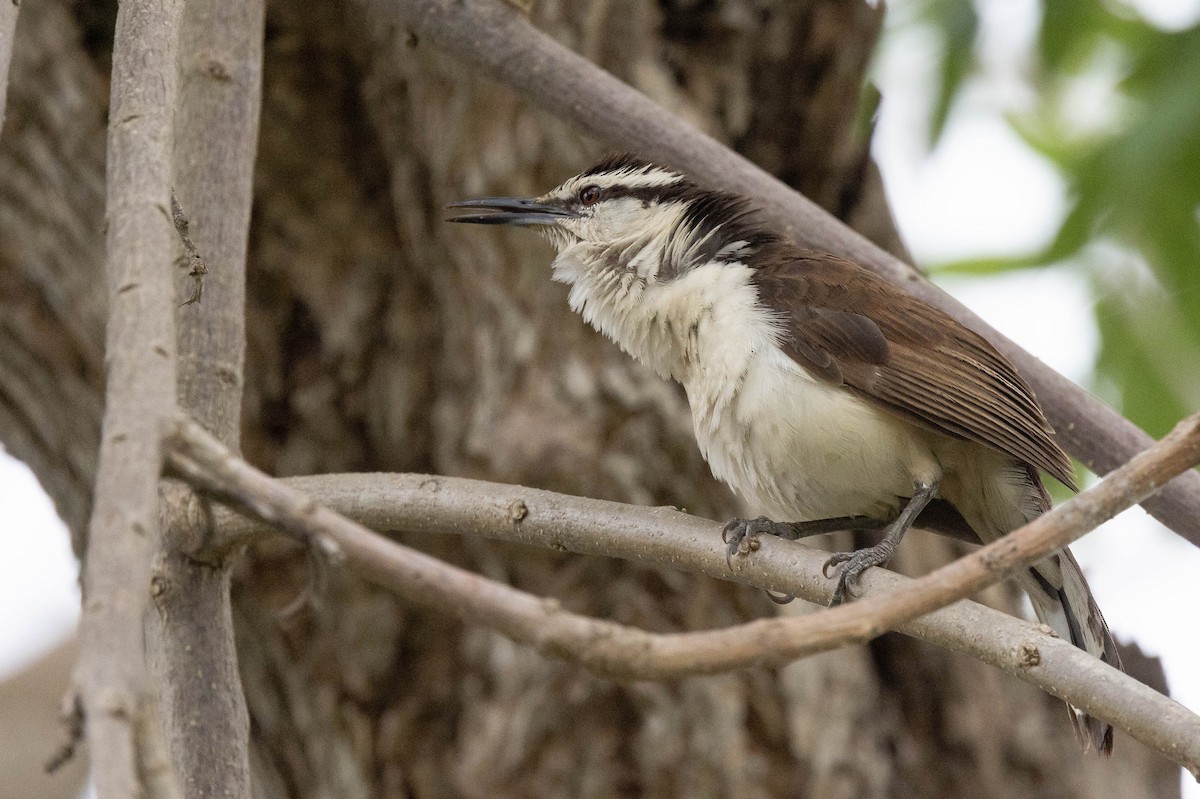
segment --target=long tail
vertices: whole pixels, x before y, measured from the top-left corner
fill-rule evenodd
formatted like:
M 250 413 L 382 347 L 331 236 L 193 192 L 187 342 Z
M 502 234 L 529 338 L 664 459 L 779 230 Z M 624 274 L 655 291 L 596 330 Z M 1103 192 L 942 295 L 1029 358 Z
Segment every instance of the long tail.
M 1069 550 L 1063 548 L 1016 575 L 1016 580 L 1030 597 L 1036 616 L 1062 638 L 1112 666 L 1123 670 L 1117 646 L 1095 601 L 1079 566 Z M 964 496 L 962 523 L 985 543 L 1021 526 L 1050 509 L 1050 499 L 1035 468 L 1022 464 L 1011 464 L 993 473 L 993 480 L 983 479 L 975 490 L 983 502 L 972 502 L 973 496 L 969 493 Z M 1104 755 L 1112 754 L 1113 730 L 1110 725 L 1068 705 L 1076 733 L 1085 751 L 1092 748 Z M 932 515 L 935 530 L 954 527 L 955 513 L 944 513 Z
M 1037 617 L 1057 632 L 1059 636 L 1117 669 L 1123 669 L 1116 644 L 1078 564 L 1070 551 L 1064 549 L 1035 564 L 1016 578 L 1029 595 Z M 1101 755 L 1111 755 L 1113 742 L 1113 726 L 1068 705 L 1076 733 L 1084 749 L 1095 748 Z

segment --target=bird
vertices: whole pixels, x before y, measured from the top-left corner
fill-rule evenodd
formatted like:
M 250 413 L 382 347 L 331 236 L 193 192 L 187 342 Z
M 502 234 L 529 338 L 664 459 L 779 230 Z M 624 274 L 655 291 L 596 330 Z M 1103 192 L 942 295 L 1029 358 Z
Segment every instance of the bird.
M 679 171 L 627 153 L 612 155 L 537 198 L 490 197 L 447 204 L 450 222 L 532 227 L 556 249 L 550 278 L 567 285 L 569 307 L 635 359 L 682 386 L 688 398 L 696 441 L 713 474 L 764 515 L 732 519 L 723 527 L 727 559 L 751 550 L 747 544 L 763 533 L 790 539 L 833 530 L 885 530 L 878 545 L 834 554 L 824 566 L 837 574 L 830 604 L 846 601 L 863 570 L 888 564 L 906 531 L 913 525 L 970 541 L 988 543 L 1045 513 L 1051 504 L 1041 471 L 1077 491 L 1072 467 L 1027 382 L 986 339 L 943 312 L 842 256 L 799 247 L 764 224 L 758 208 L 743 196 L 702 186 Z M 1017 574 L 1038 618 L 1059 636 L 1116 668 L 1122 668 L 1118 649 L 1075 558 L 1065 547 Z M 1111 755 L 1112 726 L 1067 705 L 1080 744 Z

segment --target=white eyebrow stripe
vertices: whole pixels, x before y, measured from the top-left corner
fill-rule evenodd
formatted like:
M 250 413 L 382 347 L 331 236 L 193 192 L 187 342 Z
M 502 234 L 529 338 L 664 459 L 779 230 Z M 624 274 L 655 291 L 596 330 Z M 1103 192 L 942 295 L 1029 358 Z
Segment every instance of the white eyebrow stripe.
M 603 188 L 619 185 L 632 189 L 647 188 L 670 185 L 682 181 L 683 177 L 676 173 L 660 168 L 653 168 L 648 171 L 640 169 L 625 169 L 615 172 L 592 175 L 579 179 L 583 185 L 596 185 Z

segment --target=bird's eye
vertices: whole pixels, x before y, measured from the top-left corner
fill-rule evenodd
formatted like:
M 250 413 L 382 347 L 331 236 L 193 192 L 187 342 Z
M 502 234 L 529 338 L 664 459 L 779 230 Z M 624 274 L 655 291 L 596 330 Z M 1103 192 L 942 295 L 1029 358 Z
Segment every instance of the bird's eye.
M 578 196 L 581 203 L 585 206 L 590 206 L 595 204 L 601 197 L 601 190 L 598 186 L 590 185 L 581 189 Z

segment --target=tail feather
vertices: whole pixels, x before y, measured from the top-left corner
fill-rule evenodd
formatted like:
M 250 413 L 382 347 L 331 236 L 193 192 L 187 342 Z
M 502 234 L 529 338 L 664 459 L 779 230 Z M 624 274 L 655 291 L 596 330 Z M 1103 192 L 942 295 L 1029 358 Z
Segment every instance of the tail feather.
M 1093 597 L 1081 569 L 1069 550 L 1062 549 L 1017 574 L 1016 580 L 1030 597 L 1036 616 L 1061 637 L 1115 668 L 1123 669 L 1117 646 Z M 965 492 L 959 499 L 958 511 L 977 537 L 985 544 L 1049 511 L 1050 499 L 1035 469 L 1027 465 L 1010 463 L 992 473 L 992 480 L 983 479 L 975 487 L 976 493 Z M 1068 705 L 1076 734 L 1085 750 L 1093 748 L 1102 755 L 1112 754 L 1113 730 L 1110 725 Z
M 1122 669 L 1120 655 L 1102 614 L 1093 597 L 1078 563 L 1068 550 L 1062 550 L 1029 567 L 1017 580 L 1029 595 L 1037 617 L 1065 639 L 1115 668 Z M 1100 754 L 1111 755 L 1113 740 L 1113 726 L 1068 705 L 1077 736 L 1085 749 L 1095 748 Z

